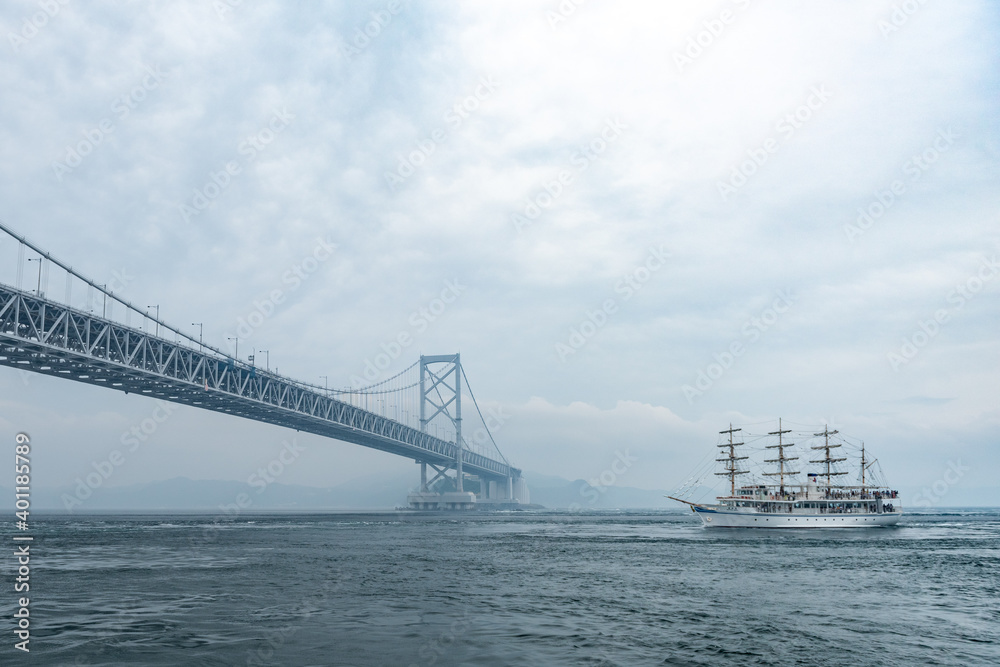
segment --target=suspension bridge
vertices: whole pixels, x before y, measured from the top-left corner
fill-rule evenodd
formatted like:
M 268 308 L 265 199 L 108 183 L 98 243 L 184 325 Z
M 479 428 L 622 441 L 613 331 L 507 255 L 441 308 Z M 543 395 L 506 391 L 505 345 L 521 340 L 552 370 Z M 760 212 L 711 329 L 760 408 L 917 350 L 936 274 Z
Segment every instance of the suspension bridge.
M 257 366 L 253 355 L 242 361 L 235 350 L 232 355 L 160 319 L 158 306 L 155 315 L 130 303 L 105 286 L 92 281 L 1 223 L 0 229 L 16 242 L 17 258 L 2 259 L 14 273 L 12 284 L 0 281 L 0 365 L 205 409 L 311 433 L 409 458 L 420 464 L 420 487 L 408 496 L 410 506 L 417 509 L 467 509 L 479 506 L 508 506 L 529 502 L 527 486 L 520 470 L 512 466 L 497 446 L 490 428 L 503 422 L 481 413 L 458 354 L 424 356 L 395 375 L 365 387 L 336 389 L 300 381 Z M 65 274 L 65 297 L 56 302 L 47 294 L 53 271 Z M 37 279 L 25 285 L 25 268 L 37 261 Z M 86 292 L 82 305 L 74 302 L 73 287 Z

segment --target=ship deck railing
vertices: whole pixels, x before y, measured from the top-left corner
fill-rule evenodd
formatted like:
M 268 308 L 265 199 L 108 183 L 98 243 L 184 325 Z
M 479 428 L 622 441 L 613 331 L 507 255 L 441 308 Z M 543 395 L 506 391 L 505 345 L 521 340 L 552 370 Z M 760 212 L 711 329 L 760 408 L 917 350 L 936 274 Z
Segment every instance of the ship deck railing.
M 880 503 L 867 500 L 863 501 L 853 500 L 816 500 L 800 501 L 766 500 L 752 501 L 745 499 L 740 500 L 747 505 L 736 505 L 731 507 L 724 502 L 721 506 L 726 509 L 740 513 L 755 514 L 759 513 L 774 514 L 859 514 L 872 515 L 891 514 L 900 512 L 902 506 L 895 503 Z M 817 503 L 817 506 L 803 506 L 807 503 Z
M 856 496 L 835 494 L 829 496 L 824 493 L 814 493 L 810 494 L 805 492 L 792 494 L 768 494 L 767 497 L 742 495 L 728 496 L 717 496 L 718 500 L 764 501 L 769 502 L 792 502 L 809 501 L 847 502 L 866 501 L 894 501 L 899 500 L 898 493 L 890 490 L 886 495 L 875 495 L 868 493 Z

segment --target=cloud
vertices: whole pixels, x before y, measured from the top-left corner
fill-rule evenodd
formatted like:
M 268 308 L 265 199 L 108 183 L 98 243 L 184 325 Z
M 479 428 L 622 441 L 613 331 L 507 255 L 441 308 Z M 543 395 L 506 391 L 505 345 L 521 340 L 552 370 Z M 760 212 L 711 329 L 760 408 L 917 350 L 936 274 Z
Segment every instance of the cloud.
M 0 112 L 0 217 L 101 283 L 122 269 L 135 276 L 122 293 L 138 305 L 156 304 L 171 323 L 205 322 L 205 338 L 219 346 L 260 297 L 281 286 L 283 273 L 310 253 L 317 237 L 333 239 L 338 250 L 252 337 L 283 372 L 315 383 L 320 374 L 343 386 L 451 279 L 469 289 L 395 363 L 402 369 L 420 353 L 462 352 L 480 396 L 524 409 L 543 439 L 521 432 L 534 447 L 517 455 L 555 469 L 574 444 L 587 443 L 595 465 L 625 432 L 664 470 L 687 461 L 685 450 L 657 449 L 660 428 L 696 448 L 735 413 L 778 417 L 837 414 L 885 438 L 889 452 L 918 447 L 937 474 L 934 444 L 959 430 L 965 447 L 982 448 L 994 426 L 996 281 L 984 285 L 911 360 L 893 371 L 888 359 L 1000 245 L 997 230 L 997 15 L 986 1 L 947 7 L 927 4 L 893 24 L 894 3 L 678 3 L 585 4 L 553 23 L 558 3 L 405 3 L 387 16 L 388 2 L 296 7 L 269 2 L 240 4 L 222 16 L 208 3 L 96 6 L 68 3 L 16 51 L 8 42 L 0 79 L 6 93 Z M 671 259 L 564 364 L 554 350 L 661 243 Z M 70 421 L 101 405 L 80 399 L 82 387 L 55 384 L 29 400 L 7 379 L 11 410 L 60 409 Z M 693 403 L 682 392 L 736 341 L 746 351 Z M 751 342 L 742 327 L 765 312 L 779 290 L 792 290 L 796 304 Z M 186 221 L 180 211 L 233 160 L 241 169 L 199 214 Z M 511 221 L 566 171 L 573 179 L 521 230 Z M 105 121 L 114 126 L 61 180 L 53 168 Z M 20 1 L 0 8 L 2 33 L 17 35 L 38 5 Z M 294 117 L 250 156 L 246 146 L 283 110 Z M 874 202 L 885 208 L 858 237 L 845 233 Z M 409 160 L 413 172 L 394 190 L 385 176 Z M 226 439 L 226 422 L 204 416 L 212 442 Z M 210 447 L 204 454 L 223 475 L 228 452 Z M 608 121 L 628 126 L 597 151 Z M 108 399 L 128 422 L 144 411 Z M 94 452 L 110 434 L 86 428 Z M 383 462 L 358 455 L 358 476 Z M 951 131 L 955 141 L 932 155 L 939 134 Z M 913 403 L 908 396 L 950 396 L 947 402 Z M 150 67 L 163 71 L 162 79 L 142 90 Z M 904 189 L 882 204 L 896 180 Z

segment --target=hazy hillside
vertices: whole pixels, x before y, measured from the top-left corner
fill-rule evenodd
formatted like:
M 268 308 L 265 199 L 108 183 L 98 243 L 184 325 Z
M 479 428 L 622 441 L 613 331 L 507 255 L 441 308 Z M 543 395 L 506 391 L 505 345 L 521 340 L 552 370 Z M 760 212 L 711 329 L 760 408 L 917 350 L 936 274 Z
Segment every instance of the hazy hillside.
M 65 510 L 69 498 L 74 512 L 117 510 L 127 511 L 148 510 L 216 510 L 226 506 L 242 506 L 244 510 L 393 509 L 406 504 L 407 493 L 415 484 L 410 476 L 397 478 L 378 476 L 371 476 L 331 488 L 323 488 L 273 483 L 261 488 L 234 481 L 196 480 L 181 477 L 154 483 L 95 489 L 88 498 L 80 499 L 74 487 L 54 489 L 37 488 L 32 495 L 32 508 L 38 510 Z M 596 488 L 581 480 L 572 481 L 552 476 L 527 474 L 532 503 L 549 508 L 612 509 L 671 507 L 676 504 L 664 497 L 664 491 L 652 491 L 620 486 Z M 13 489 L 0 487 L 0 494 L 8 498 L 13 496 Z

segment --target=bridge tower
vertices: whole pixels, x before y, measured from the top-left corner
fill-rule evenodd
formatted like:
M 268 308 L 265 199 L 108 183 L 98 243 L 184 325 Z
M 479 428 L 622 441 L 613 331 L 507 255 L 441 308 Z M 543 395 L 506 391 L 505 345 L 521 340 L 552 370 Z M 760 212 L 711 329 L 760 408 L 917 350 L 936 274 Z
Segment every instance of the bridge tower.
M 475 505 L 475 494 L 464 491 L 462 419 L 462 371 L 460 354 L 451 355 L 420 356 L 420 430 L 426 433 L 429 425 L 437 416 L 442 416 L 452 424 L 455 433 L 456 455 L 453 465 L 455 472 L 455 491 L 438 494 L 432 492 L 430 488 L 438 479 L 447 477 L 448 466 L 440 468 L 430 463 L 437 474 L 431 481 L 427 481 L 427 462 L 421 462 L 421 484 L 419 493 L 410 495 L 409 503 L 420 510 L 442 507 L 450 509 L 467 509 Z

